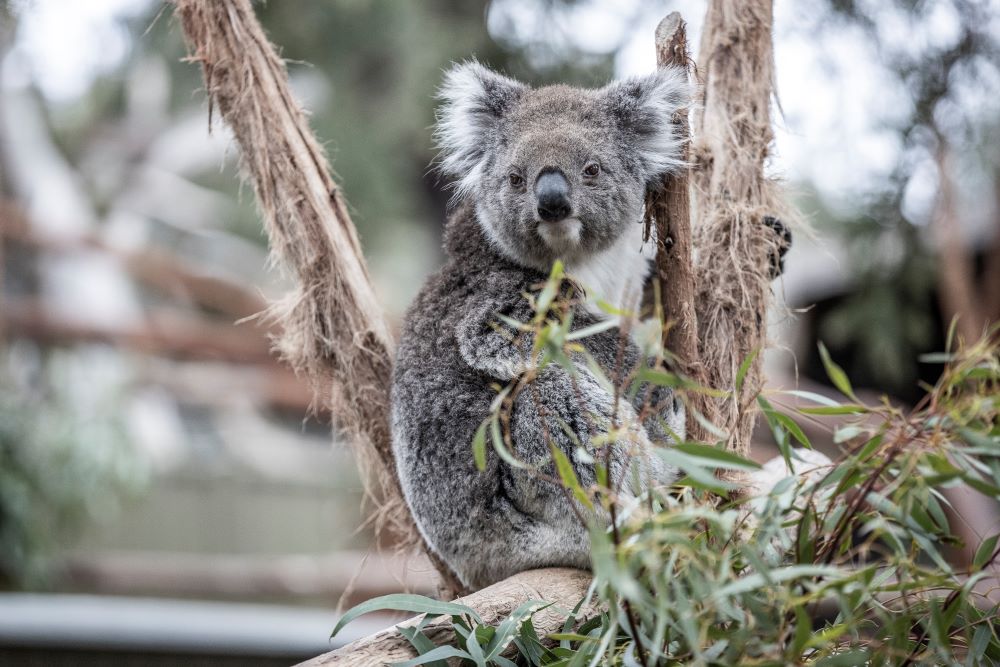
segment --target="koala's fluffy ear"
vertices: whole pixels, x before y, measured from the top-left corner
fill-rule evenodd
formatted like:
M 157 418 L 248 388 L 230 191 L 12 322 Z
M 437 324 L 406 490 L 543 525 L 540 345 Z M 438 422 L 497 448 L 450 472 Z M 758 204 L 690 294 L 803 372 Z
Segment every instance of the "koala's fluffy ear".
M 631 78 L 610 84 L 600 91 L 611 117 L 623 132 L 627 140 L 631 142 L 645 170 L 647 180 L 653 180 L 668 172 L 677 170 L 684 165 L 681 156 L 681 142 L 671 121 L 672 117 L 677 110 L 689 104 L 692 92 L 684 71 L 679 68 L 664 68 L 651 75 Z
M 456 65 L 446 72 L 444 82 L 437 95 L 443 102 L 438 112 L 435 136 L 440 150 L 440 171 L 457 179 L 456 186 L 458 196 L 466 194 L 475 188 L 482 175 L 483 162 L 493 133 L 504 114 L 510 111 L 528 89 L 524 84 L 496 73 L 474 61 Z

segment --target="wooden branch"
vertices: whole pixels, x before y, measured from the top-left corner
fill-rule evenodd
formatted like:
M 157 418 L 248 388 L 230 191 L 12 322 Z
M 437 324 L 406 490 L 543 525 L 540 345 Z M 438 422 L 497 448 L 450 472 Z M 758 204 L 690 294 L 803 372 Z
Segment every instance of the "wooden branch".
M 210 274 L 164 249 L 148 249 L 126 250 L 112 246 L 96 235 L 88 234 L 74 238 L 43 236 L 27 224 L 22 213 L 16 206 L 0 201 L 0 242 L 7 240 L 44 252 L 57 253 L 70 253 L 89 249 L 109 254 L 122 263 L 131 276 L 148 287 L 172 297 L 191 301 L 203 307 L 237 319 L 252 317 L 262 313 L 267 307 L 266 301 L 258 292 L 227 278 Z
M 563 610 L 570 610 L 584 597 L 591 581 L 591 575 L 584 571 L 566 568 L 549 568 L 523 572 L 455 601 L 476 609 L 486 624 L 494 624 L 508 615 L 526 600 L 542 600 L 553 603 Z M 328 665 L 359 666 L 379 665 L 411 659 L 417 655 L 408 641 L 394 627 L 302 663 L 299 667 L 316 667 Z M 539 637 L 561 630 L 566 616 L 553 608 L 534 615 L 533 622 Z M 432 622 L 423 631 L 436 645 L 454 644 L 454 633 L 440 622 Z M 578 617 L 581 621 L 596 613 L 596 607 L 592 606 L 581 610 Z M 422 617 L 416 617 L 398 625 L 415 626 Z
M 5 286 L 4 282 L 6 274 L 6 260 L 7 244 L 3 233 L 4 221 L 2 215 L 0 215 L 0 349 L 6 349 L 7 340 L 5 314 L 6 310 L 5 301 Z M 0 209 L 0 214 L 2 213 L 2 209 Z
M 957 318 L 956 331 L 960 341 L 967 345 L 975 343 L 983 335 L 990 318 L 988 311 L 988 299 L 978 293 L 974 272 L 975 259 L 964 240 L 955 204 L 955 190 L 952 175 L 952 159 L 947 139 L 938 132 L 938 145 L 935 156 L 938 173 L 938 196 L 932 219 L 938 242 L 938 294 L 946 324 Z
M 783 204 L 775 184 L 764 177 L 763 168 L 773 136 L 769 112 L 773 87 L 772 0 L 710 0 L 699 56 L 700 78 L 704 85 L 704 105 L 696 121 L 694 208 L 699 218 L 694 241 L 700 261 L 695 306 L 697 313 L 699 351 L 709 386 L 727 392 L 735 390 L 737 373 L 743 361 L 754 355 L 741 387 L 729 398 L 708 401 L 708 419 L 730 434 L 727 443 L 732 451 L 747 457 L 757 412 L 755 399 L 762 385 L 761 353 L 766 342 L 766 317 L 770 294 L 769 259 L 780 241 L 762 222 L 764 215 L 778 215 L 786 221 L 792 216 Z
M 162 360 L 153 358 L 137 366 L 135 378 L 138 383 L 162 387 L 185 402 L 215 408 L 232 407 L 234 399 L 281 411 L 299 419 L 314 412 L 321 421 L 331 419 L 324 406 L 313 406 L 313 394 L 307 383 L 286 366 L 272 359 L 266 364 L 249 364 L 221 362 Z
M 984 311 L 990 322 L 995 323 L 1000 322 L 1000 168 L 995 168 L 992 175 L 992 182 L 994 198 L 993 236 L 991 245 L 987 248 L 981 283 L 983 288 Z
M 4 312 L 8 334 L 12 337 L 24 337 L 51 344 L 61 344 L 90 341 L 110 343 L 114 345 L 155 355 L 181 359 L 227 361 L 249 364 L 271 365 L 275 363 L 265 336 L 248 334 L 227 323 L 214 323 L 166 309 L 152 310 L 141 325 L 116 327 L 91 324 L 53 315 L 38 301 L 29 299 L 9 300 L 5 305 Z
M 697 339 L 697 319 L 695 309 L 695 275 L 693 270 L 689 169 L 677 175 L 665 177 L 661 188 L 652 195 L 651 210 L 656 227 L 657 252 L 655 261 L 664 320 L 670 326 L 665 329 L 663 344 L 676 356 L 683 372 L 697 382 L 703 382 Z M 688 51 L 685 24 L 679 12 L 672 12 L 661 21 L 655 33 L 658 67 L 682 67 L 687 73 L 691 66 Z M 704 397 L 700 394 L 692 394 L 689 398 L 686 432 L 689 439 L 701 441 L 707 439 L 708 434 L 695 417 L 696 412 L 705 413 Z M 688 163 L 690 134 L 687 108 L 681 108 L 671 120 L 683 141 L 682 159 Z
M 393 344 L 373 290 L 354 227 L 322 151 L 289 87 L 286 69 L 253 13 L 250 0 L 176 0 L 177 11 L 191 54 L 190 59 L 201 64 L 209 100 L 209 117 L 216 105 L 240 146 L 243 162 L 253 184 L 275 259 L 293 275 L 297 289 L 271 311 L 283 330 L 278 344 L 284 359 L 312 380 L 319 396 L 326 400 L 352 445 L 366 478 L 375 482 L 374 497 L 380 505 L 378 528 L 389 525 L 411 546 L 422 542 L 402 498 L 391 448 L 388 420 L 388 400 Z M 442 562 L 435 562 L 445 582 L 458 590 L 459 582 Z

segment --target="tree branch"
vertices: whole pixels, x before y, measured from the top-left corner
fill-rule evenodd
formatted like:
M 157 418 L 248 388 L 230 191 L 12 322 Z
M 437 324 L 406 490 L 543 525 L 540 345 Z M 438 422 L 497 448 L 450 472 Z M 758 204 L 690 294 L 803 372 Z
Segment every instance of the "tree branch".
M 938 272 L 940 307 L 947 323 L 957 318 L 956 329 L 960 339 L 966 344 L 972 344 L 982 336 L 989 320 L 988 299 L 979 295 L 974 274 L 975 259 L 964 241 L 955 201 L 956 196 L 952 172 L 952 159 L 948 140 L 939 132 L 935 159 L 938 172 L 938 196 L 932 219 L 939 245 Z
M 656 225 L 657 252 L 655 261 L 664 320 L 668 325 L 664 334 L 664 346 L 676 356 L 682 371 L 697 382 L 702 383 L 703 377 L 697 343 L 697 318 L 695 310 L 695 277 L 693 265 L 690 201 L 690 171 L 687 167 L 680 174 L 664 177 L 660 189 L 653 194 L 649 208 Z M 660 68 L 681 67 L 688 73 L 691 67 L 684 21 L 678 12 L 672 12 L 661 21 L 655 32 L 657 63 Z M 686 427 L 687 437 L 693 440 L 707 440 L 707 433 L 695 417 L 696 412 L 705 413 L 704 397 L 700 394 L 691 394 Z M 687 108 L 681 108 L 671 120 L 682 142 L 682 158 L 686 164 L 689 160 L 690 131 Z
M 773 89 L 772 0 L 710 0 L 699 56 L 700 78 L 704 84 L 704 105 L 696 120 L 694 207 L 699 219 L 695 239 L 699 260 L 696 307 L 700 355 L 709 387 L 735 392 L 731 397 L 708 401 L 707 419 L 729 433 L 728 446 L 734 452 L 747 457 L 757 412 L 755 400 L 763 384 L 761 353 L 766 343 L 766 317 L 770 296 L 770 257 L 776 254 L 779 240 L 762 222 L 764 215 L 778 215 L 786 221 L 795 215 L 785 207 L 774 183 L 763 176 L 763 168 L 773 136 L 769 112 Z M 741 366 L 752 355 L 756 355 L 738 388 L 736 378 Z
M 569 568 L 547 568 L 522 572 L 454 602 L 474 608 L 486 624 L 495 624 L 507 616 L 526 600 L 542 600 L 553 603 L 563 611 L 571 609 L 584 597 L 591 582 L 591 573 Z M 411 644 L 393 627 L 302 663 L 299 667 L 317 667 L 329 665 L 362 666 L 391 663 L 410 659 L 417 655 Z M 566 616 L 555 608 L 537 613 L 532 619 L 537 634 L 541 637 L 561 630 Z M 454 644 L 454 632 L 440 620 L 430 623 L 423 631 L 436 645 Z M 591 606 L 580 610 L 577 618 L 581 621 L 596 613 L 596 607 Z M 399 624 L 403 626 L 415 626 L 423 616 L 419 616 Z
M 391 448 L 388 419 L 388 394 L 393 344 L 374 293 L 354 227 L 324 155 L 290 89 L 284 64 L 268 41 L 247 0 L 176 0 L 177 11 L 191 54 L 190 59 L 201 64 L 209 100 L 209 117 L 216 105 L 240 146 L 243 163 L 253 184 L 275 259 L 295 278 L 296 288 L 283 302 L 272 306 L 271 315 L 282 325 L 277 347 L 294 369 L 310 378 L 320 399 L 327 402 L 355 452 L 366 478 L 375 482 L 374 497 L 380 505 L 378 527 L 389 525 L 409 546 L 422 542 L 403 501 Z M 458 581 L 445 565 L 435 560 L 444 582 L 458 588 Z

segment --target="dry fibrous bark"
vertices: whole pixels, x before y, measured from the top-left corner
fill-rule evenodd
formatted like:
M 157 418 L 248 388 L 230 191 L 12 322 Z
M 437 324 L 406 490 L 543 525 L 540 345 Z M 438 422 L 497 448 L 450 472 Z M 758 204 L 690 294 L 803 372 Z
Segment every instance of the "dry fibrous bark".
M 521 604 L 529 600 L 542 600 L 556 603 L 566 609 L 571 609 L 584 597 L 591 582 L 590 573 L 570 568 L 547 568 L 524 572 L 455 601 L 475 609 L 486 624 L 493 625 L 507 616 Z M 302 663 L 299 667 L 318 667 L 324 665 L 362 666 L 388 664 L 413 658 L 418 656 L 412 645 L 393 627 Z M 554 608 L 534 614 L 532 621 L 537 633 L 541 637 L 561 630 L 566 617 Z M 454 642 L 454 632 L 448 624 L 439 621 L 431 622 L 422 632 L 436 644 L 442 645 Z M 578 618 L 583 619 L 593 615 L 597 609 L 592 606 L 579 610 Z M 417 625 L 421 617 L 417 617 L 398 624 L 405 626 Z
M 239 143 L 244 167 L 253 185 L 264 220 L 274 261 L 295 278 L 295 290 L 269 310 L 282 329 L 276 347 L 294 369 L 310 378 L 320 400 L 327 404 L 346 440 L 351 442 L 366 481 L 374 482 L 373 496 L 378 504 L 376 528 L 387 526 L 406 547 L 420 543 L 420 536 L 402 499 L 391 448 L 388 420 L 388 399 L 393 343 L 374 293 L 355 230 L 321 147 L 311 132 L 305 114 L 291 95 L 285 65 L 265 36 L 248 0 L 176 0 L 177 10 L 193 60 L 201 64 L 211 111 L 216 106 Z M 446 583 L 458 587 L 458 582 L 443 563 L 435 562 Z
M 697 315 L 699 352 L 708 386 L 725 391 L 734 390 L 740 365 L 752 355 L 756 355 L 734 397 L 707 401 L 707 418 L 728 433 L 728 448 L 746 457 L 757 412 L 755 401 L 763 382 L 760 354 L 766 342 L 766 316 L 770 295 L 770 258 L 781 240 L 762 222 L 765 215 L 777 215 L 786 221 L 793 216 L 783 203 L 777 185 L 762 173 L 773 136 L 769 112 L 774 86 L 771 0 L 710 0 L 698 61 L 700 79 L 704 87 L 704 103 L 695 121 L 693 210 L 696 217 L 695 242 L 699 269 L 695 306 Z
M 664 335 L 664 346 L 676 356 L 684 373 L 699 383 L 703 381 L 697 339 L 697 316 L 695 310 L 695 274 L 693 269 L 689 171 L 686 167 L 681 173 L 665 177 L 659 190 L 654 193 L 649 208 L 656 226 L 657 252 L 655 262 L 661 293 L 661 304 L 665 322 L 669 324 Z M 681 67 L 687 71 L 691 68 L 684 20 L 678 12 L 672 12 L 661 21 L 655 33 L 658 67 Z M 703 394 L 692 394 L 689 398 L 690 403 L 686 427 L 687 437 L 693 440 L 705 440 L 708 434 L 694 416 L 695 412 L 706 412 Z M 682 158 L 686 164 L 689 160 L 690 129 L 687 108 L 681 108 L 671 120 L 675 125 L 678 136 L 683 138 Z

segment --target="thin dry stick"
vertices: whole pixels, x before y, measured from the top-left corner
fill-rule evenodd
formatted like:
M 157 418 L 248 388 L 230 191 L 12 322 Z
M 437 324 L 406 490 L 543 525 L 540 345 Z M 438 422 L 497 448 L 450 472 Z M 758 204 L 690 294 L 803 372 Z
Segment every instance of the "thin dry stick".
M 649 208 L 655 221 L 657 245 L 656 263 L 657 277 L 661 287 L 661 303 L 665 320 L 670 326 L 664 331 L 664 346 L 676 356 L 683 372 L 697 382 L 703 382 L 697 339 L 697 321 L 695 309 L 695 276 L 693 267 L 690 207 L 690 171 L 686 169 L 679 174 L 664 178 L 661 188 L 654 194 Z M 678 12 L 672 12 L 661 21 L 655 32 L 658 67 L 680 67 L 689 72 L 691 65 L 688 52 L 685 24 Z M 688 438 L 701 441 L 707 439 L 707 432 L 694 417 L 695 412 L 705 412 L 705 399 L 700 393 L 690 396 L 686 429 Z M 687 108 L 681 108 L 671 120 L 683 141 L 682 159 L 688 163 L 690 134 Z
M 243 164 L 253 184 L 264 220 L 274 261 L 292 274 L 296 284 L 294 291 L 269 311 L 282 327 L 276 348 L 294 369 L 310 378 L 319 400 L 326 400 L 345 438 L 351 442 L 366 482 L 375 482 L 371 495 L 378 504 L 376 527 L 389 526 L 406 547 L 420 544 L 420 536 L 402 499 L 391 448 L 388 421 L 388 395 L 393 344 L 374 294 L 354 227 L 322 151 L 289 88 L 285 66 L 266 37 L 247 0 L 175 0 L 192 59 L 201 64 L 211 107 L 216 104 L 240 146 Z M 447 585 L 459 591 L 458 579 L 426 548 Z
M 794 215 L 785 207 L 775 183 L 764 176 L 763 170 L 773 136 L 769 112 L 773 89 L 772 0 L 710 0 L 699 57 L 705 101 L 696 123 L 694 186 L 694 211 L 699 221 L 694 241 L 699 258 L 696 307 L 700 356 L 710 388 L 734 390 L 739 367 L 752 353 L 757 355 L 733 398 L 707 401 L 709 420 L 729 433 L 729 449 L 746 457 L 749 453 L 751 434 L 757 415 L 755 399 L 763 383 L 760 352 L 766 343 L 766 316 L 770 295 L 769 258 L 776 252 L 779 239 L 761 222 L 765 214 L 777 214 L 786 221 Z

